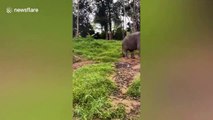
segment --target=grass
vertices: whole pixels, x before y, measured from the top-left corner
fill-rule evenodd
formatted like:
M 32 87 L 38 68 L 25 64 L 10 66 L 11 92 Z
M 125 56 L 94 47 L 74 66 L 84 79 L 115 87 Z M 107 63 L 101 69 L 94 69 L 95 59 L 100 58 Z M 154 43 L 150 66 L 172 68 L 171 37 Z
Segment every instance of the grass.
M 141 91 L 140 93 L 141 87 L 140 75 L 139 77 L 138 75 L 134 81 L 133 81 L 132 85 L 128 88 L 127 95 L 131 96 L 129 97 L 140 98 L 140 95 Z
M 89 38 L 75 38 L 74 41 L 74 53 L 80 55 L 85 58 L 96 61 L 101 62 L 114 62 L 118 60 L 121 56 L 121 41 L 111 40 L 96 40 Z
M 113 106 L 112 105 L 109 97 L 113 92 L 117 90 L 115 83 L 111 81 L 109 76 L 113 74 L 115 68 L 113 66 L 114 62 L 118 61 L 121 56 L 121 41 L 109 40 L 95 40 L 91 38 L 74 38 L 74 54 L 90 60 L 96 61 L 96 64 L 87 65 L 80 68 L 74 71 L 73 80 L 73 87 L 74 85 L 73 93 L 73 97 L 74 117 L 83 120 L 88 120 L 99 119 L 103 120 L 118 119 L 125 119 L 126 117 L 125 109 L 123 105 Z M 139 80 L 138 78 L 129 89 L 128 94 L 131 96 L 137 96 L 140 94 L 139 89 Z
M 120 117 L 124 117 L 124 111 L 122 107 L 115 109 L 112 107 L 108 98 L 109 96 L 116 88 L 112 81 L 108 80 L 109 75 L 113 72 L 113 68 L 111 63 L 102 63 L 98 64 L 90 65 L 80 68 L 74 72 L 73 80 L 73 84 L 74 88 L 73 94 L 74 100 L 73 98 L 74 110 L 74 116 L 79 118 L 83 120 L 100 119 L 105 120 Z M 119 114 L 114 114 L 114 113 L 118 113 Z

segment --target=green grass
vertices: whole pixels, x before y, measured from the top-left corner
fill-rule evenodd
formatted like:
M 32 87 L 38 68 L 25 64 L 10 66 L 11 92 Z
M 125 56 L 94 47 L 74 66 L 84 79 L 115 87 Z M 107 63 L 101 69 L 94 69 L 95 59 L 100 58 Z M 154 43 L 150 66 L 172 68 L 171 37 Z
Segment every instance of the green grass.
M 114 83 L 110 79 L 109 81 L 109 76 L 113 74 L 115 68 L 113 66 L 113 62 L 117 61 L 121 56 L 121 41 L 109 40 L 95 40 L 91 38 L 74 38 L 74 54 L 90 60 L 96 61 L 99 64 L 93 64 L 84 66 L 74 71 L 73 80 L 73 84 L 74 88 L 73 93 L 74 117 L 83 120 L 88 120 L 99 119 L 103 120 L 118 119 L 125 119 L 126 115 L 124 106 L 120 105 L 113 107 L 109 98 L 110 95 L 117 89 Z
M 140 95 L 141 91 L 140 93 L 141 87 L 140 75 L 139 77 L 138 75 L 134 81 L 133 81 L 132 85 L 128 88 L 127 95 L 128 95 L 135 98 L 140 98 Z
M 73 79 L 73 83 L 74 89 L 73 94 L 74 100 L 73 98 L 74 110 L 74 116 L 83 120 L 90 120 L 98 118 L 104 120 L 115 118 L 121 118 L 125 116 L 124 113 L 124 109 L 121 107 L 116 108 L 118 109 L 112 108 L 112 107 L 108 98 L 109 96 L 116 88 L 113 82 L 108 79 L 109 75 L 113 72 L 113 68 L 111 63 L 99 63 L 101 64 L 88 65 L 78 69 L 74 72 Z
M 81 56 L 90 60 L 92 60 L 100 62 L 114 62 L 118 60 L 121 56 L 121 41 L 111 40 L 95 40 L 91 38 L 75 38 L 74 41 L 74 54 L 81 55 Z

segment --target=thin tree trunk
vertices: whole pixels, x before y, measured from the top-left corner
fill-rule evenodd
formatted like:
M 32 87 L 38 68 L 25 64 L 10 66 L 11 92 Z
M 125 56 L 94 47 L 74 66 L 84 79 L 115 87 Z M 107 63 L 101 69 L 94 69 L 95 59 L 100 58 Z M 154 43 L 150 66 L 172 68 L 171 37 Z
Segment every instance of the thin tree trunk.
M 126 0 L 123 0 L 123 9 L 124 13 L 123 18 L 123 26 L 122 35 L 124 40 L 125 34 L 124 32 L 125 28 L 124 29 L 125 22 L 125 13 L 126 15 L 125 11 L 126 13 L 125 8 L 125 3 L 124 5 L 125 1 Z
M 136 21 L 137 23 L 136 18 L 136 0 L 133 0 L 133 32 L 136 32 L 137 30 L 137 26 Z
M 110 41 L 112 38 L 112 26 L 111 15 L 111 11 L 110 2 L 108 7 L 109 13 L 109 20 L 108 18 L 109 22 L 109 35 L 108 36 Z
M 105 27 L 104 30 L 105 28 L 105 32 L 106 38 L 104 39 L 108 40 L 108 23 L 103 27 Z
M 77 26 L 76 37 L 79 37 L 79 11 L 80 13 L 79 8 L 79 1 L 81 0 L 78 0 L 77 5 L 77 11 L 78 9 L 77 14 L 77 24 L 76 22 Z

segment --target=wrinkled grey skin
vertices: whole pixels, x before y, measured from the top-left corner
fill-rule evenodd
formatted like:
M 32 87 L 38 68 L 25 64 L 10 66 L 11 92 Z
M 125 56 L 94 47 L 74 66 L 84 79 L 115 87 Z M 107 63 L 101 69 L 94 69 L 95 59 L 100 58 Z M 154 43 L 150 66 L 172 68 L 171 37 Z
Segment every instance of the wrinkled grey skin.
M 131 52 L 131 58 L 135 59 L 133 58 L 135 58 L 134 56 L 134 52 L 135 50 L 139 50 L 140 52 L 140 32 L 137 32 L 133 33 L 125 37 L 122 42 L 122 51 L 123 57 L 127 57 L 128 59 L 128 51 Z

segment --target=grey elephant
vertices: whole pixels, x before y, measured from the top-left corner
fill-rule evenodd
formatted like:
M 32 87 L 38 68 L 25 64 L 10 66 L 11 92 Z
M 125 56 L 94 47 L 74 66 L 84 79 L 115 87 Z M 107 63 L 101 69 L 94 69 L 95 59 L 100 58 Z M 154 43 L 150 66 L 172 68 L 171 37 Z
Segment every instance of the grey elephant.
M 135 32 L 131 34 L 126 36 L 123 40 L 122 43 L 122 53 L 123 57 L 127 57 L 128 59 L 128 51 L 131 52 L 131 58 L 135 59 L 133 58 L 135 58 L 134 56 L 134 52 L 135 50 L 139 50 L 140 51 L 140 32 Z M 139 53 L 140 56 L 140 52 Z

